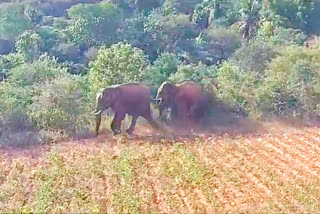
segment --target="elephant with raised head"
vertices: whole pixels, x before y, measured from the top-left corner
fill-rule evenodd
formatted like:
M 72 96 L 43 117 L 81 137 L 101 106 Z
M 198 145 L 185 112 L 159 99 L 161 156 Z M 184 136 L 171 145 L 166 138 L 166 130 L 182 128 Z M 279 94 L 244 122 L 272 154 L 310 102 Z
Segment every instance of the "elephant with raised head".
M 121 132 L 121 121 L 125 118 L 126 114 L 132 116 L 132 121 L 130 127 L 126 130 L 128 134 L 132 134 L 134 130 L 138 117 L 144 117 L 152 127 L 157 130 L 161 127 L 153 120 L 151 113 L 150 100 L 151 102 L 151 89 L 148 87 L 138 83 L 126 83 L 128 84 L 116 85 L 101 89 L 97 94 L 96 101 L 96 108 L 93 114 L 96 115 L 96 127 L 95 131 L 97 136 L 98 134 L 101 122 L 101 115 L 103 111 L 110 108 L 115 114 L 113 120 L 111 124 L 111 128 L 114 134 L 117 134 Z
M 167 108 L 171 108 L 173 118 L 181 120 L 191 119 L 196 121 L 200 119 L 208 112 L 209 108 L 209 98 L 204 91 L 199 85 L 192 81 L 185 81 L 185 82 L 175 85 L 171 83 L 167 82 L 162 83 L 158 90 L 156 99 L 158 103 L 159 109 L 159 116 L 162 117 L 163 111 Z

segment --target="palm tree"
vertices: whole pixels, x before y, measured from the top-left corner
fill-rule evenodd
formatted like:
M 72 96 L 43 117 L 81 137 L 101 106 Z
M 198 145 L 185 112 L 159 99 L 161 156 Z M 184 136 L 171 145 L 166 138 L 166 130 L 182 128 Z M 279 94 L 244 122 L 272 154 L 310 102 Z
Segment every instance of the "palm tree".
M 244 39 L 250 40 L 255 34 L 259 26 L 260 18 L 261 2 L 262 4 L 261 0 L 238 0 L 240 8 L 239 12 L 240 14 L 240 20 L 238 23 L 238 28 L 239 30 L 242 34 Z

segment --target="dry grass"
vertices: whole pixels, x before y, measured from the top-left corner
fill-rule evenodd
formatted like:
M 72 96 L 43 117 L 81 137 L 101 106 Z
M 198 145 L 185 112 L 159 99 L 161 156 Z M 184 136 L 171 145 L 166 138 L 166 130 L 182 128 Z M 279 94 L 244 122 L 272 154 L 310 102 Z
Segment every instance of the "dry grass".
M 119 136 L 115 138 L 105 135 L 92 139 L 21 150 L 3 150 L 0 154 L 0 212 L 31 212 L 70 213 L 88 212 L 93 213 L 204 213 L 320 213 L 320 128 L 300 128 L 287 128 L 284 133 L 278 130 L 257 134 L 230 136 L 220 136 L 213 134 L 199 135 L 195 139 L 179 138 L 172 139 L 149 137 L 133 137 Z

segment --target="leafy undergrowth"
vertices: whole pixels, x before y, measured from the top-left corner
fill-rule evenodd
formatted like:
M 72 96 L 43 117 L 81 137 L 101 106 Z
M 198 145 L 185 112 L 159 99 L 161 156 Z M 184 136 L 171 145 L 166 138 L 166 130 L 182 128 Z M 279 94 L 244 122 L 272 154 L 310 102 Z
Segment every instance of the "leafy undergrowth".
M 167 138 L 134 136 L 136 137 L 118 136 L 114 138 L 106 134 L 92 139 L 63 143 L 17 151 L 3 149 L 0 154 L 0 212 L 23 212 L 78 213 L 82 212 L 99 213 L 237 213 L 320 213 L 320 129 L 315 127 L 291 128 L 282 131 L 269 131 L 257 134 L 244 134 L 235 136 L 211 134 L 199 134 L 193 138 L 183 137 L 175 137 Z

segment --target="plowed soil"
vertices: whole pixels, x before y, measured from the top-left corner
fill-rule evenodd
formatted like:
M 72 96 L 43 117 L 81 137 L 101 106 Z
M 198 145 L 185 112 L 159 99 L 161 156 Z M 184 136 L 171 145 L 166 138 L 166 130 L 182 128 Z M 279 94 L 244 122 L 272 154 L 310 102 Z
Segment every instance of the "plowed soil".
M 0 150 L 0 212 L 66 212 L 70 213 L 89 212 L 132 213 L 139 212 L 148 213 L 152 212 L 163 213 L 320 213 L 320 128 L 314 125 L 306 126 L 272 122 L 259 125 L 259 131 L 255 130 L 259 124 L 237 124 L 228 127 L 216 127 L 209 132 L 184 132 L 177 130 L 169 136 L 154 135 L 146 126 L 139 125 L 137 135 L 129 137 L 124 135 L 114 137 L 105 131 L 100 137 L 29 148 L 4 148 Z

